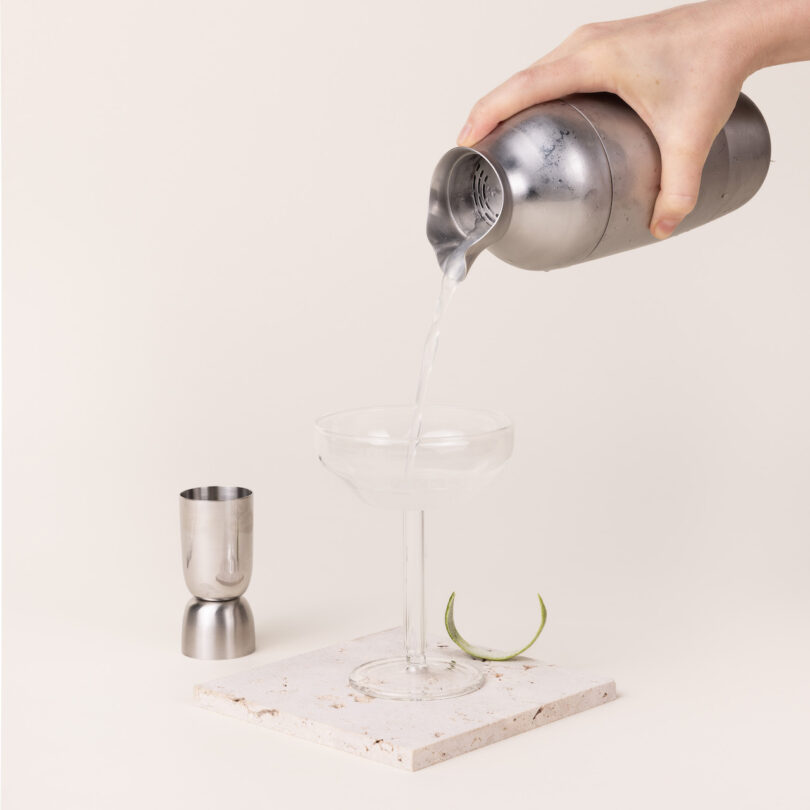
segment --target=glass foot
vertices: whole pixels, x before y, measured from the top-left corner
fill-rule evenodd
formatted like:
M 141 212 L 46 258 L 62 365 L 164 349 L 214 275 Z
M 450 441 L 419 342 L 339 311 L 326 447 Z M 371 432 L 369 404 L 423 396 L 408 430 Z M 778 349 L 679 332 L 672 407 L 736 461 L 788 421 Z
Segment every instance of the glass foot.
M 405 657 L 377 660 L 360 665 L 350 674 L 349 681 L 352 687 L 372 697 L 400 700 L 429 700 L 456 697 L 476 691 L 484 684 L 485 675 L 472 664 L 451 659 L 430 656 L 422 667 L 409 667 Z

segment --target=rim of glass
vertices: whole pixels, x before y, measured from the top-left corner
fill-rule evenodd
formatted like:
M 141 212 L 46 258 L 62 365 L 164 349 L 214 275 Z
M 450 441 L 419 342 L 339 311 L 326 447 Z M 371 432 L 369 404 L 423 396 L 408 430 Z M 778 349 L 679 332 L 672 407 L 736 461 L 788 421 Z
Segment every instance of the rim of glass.
M 247 488 L 239 486 L 207 485 L 186 489 L 180 493 L 180 497 L 190 501 L 205 502 L 223 502 L 247 498 L 253 494 L 251 490 Z
M 456 435 L 419 437 L 419 447 L 432 444 L 446 444 L 455 440 L 468 441 L 492 436 L 499 433 L 510 431 L 514 428 L 512 420 L 502 412 L 488 409 L 446 405 L 428 405 L 425 409 L 426 413 L 432 410 L 452 410 L 485 415 L 492 417 L 499 423 L 497 427 L 486 430 L 460 433 Z M 327 421 L 351 414 L 379 411 L 406 410 L 413 410 L 416 405 L 393 405 L 391 406 L 372 406 L 346 409 L 326 414 L 315 421 L 316 431 L 325 436 L 341 438 L 361 442 L 386 443 L 392 445 L 409 445 L 411 440 L 407 437 L 396 438 L 344 432 L 324 427 Z

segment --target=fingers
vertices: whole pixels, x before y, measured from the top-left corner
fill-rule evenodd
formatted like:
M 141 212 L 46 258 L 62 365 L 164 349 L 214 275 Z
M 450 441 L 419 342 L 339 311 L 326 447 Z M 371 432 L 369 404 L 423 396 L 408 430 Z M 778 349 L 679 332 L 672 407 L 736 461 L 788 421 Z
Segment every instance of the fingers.
M 595 87 L 584 60 L 571 55 L 548 62 L 539 62 L 516 74 L 479 101 L 473 108 L 457 139 L 459 146 L 471 146 L 483 138 L 501 121 L 530 106 L 576 92 L 592 92 L 603 88 Z
M 660 191 L 656 201 L 649 231 L 657 238 L 662 239 L 670 236 L 686 215 L 691 212 L 697 201 L 703 168 L 711 143 L 707 146 L 683 140 L 672 140 L 661 144 L 662 168 Z

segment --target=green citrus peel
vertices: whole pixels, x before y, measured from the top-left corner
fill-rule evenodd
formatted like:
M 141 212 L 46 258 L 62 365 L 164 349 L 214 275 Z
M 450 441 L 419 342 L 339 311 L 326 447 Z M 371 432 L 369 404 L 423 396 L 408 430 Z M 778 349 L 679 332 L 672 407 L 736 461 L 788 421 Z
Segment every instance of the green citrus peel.
M 455 591 L 450 596 L 445 613 L 445 626 L 452 641 L 465 652 L 477 659 L 495 661 L 504 661 L 516 657 L 531 647 L 536 641 L 545 626 L 547 615 L 546 607 L 541 596 L 537 593 L 541 612 L 541 619 L 539 627 L 531 640 L 524 646 L 517 650 L 508 652 L 472 644 L 462 637 L 456 627 L 454 617 L 454 609 Z

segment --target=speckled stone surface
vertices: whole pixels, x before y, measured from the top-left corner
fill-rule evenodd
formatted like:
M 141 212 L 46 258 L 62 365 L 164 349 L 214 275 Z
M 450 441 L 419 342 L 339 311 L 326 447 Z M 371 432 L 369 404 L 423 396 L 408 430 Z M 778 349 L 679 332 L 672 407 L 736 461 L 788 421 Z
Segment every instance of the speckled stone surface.
M 417 770 L 616 699 L 614 680 L 575 670 L 565 669 L 522 656 L 507 662 L 477 662 L 486 674 L 486 684 L 477 692 L 453 699 L 415 702 L 375 699 L 355 691 L 348 685 L 348 673 L 362 662 L 401 654 L 401 629 L 394 629 L 308 653 L 196 686 L 194 695 L 201 706 L 275 730 L 408 770 Z M 430 651 L 447 656 L 464 655 L 447 640 L 428 644 Z

